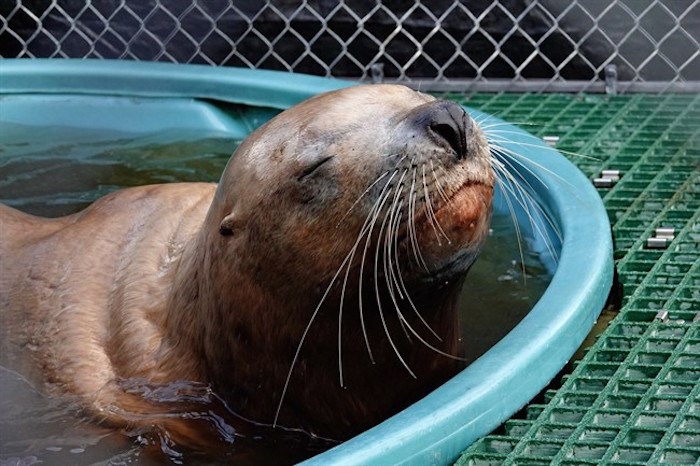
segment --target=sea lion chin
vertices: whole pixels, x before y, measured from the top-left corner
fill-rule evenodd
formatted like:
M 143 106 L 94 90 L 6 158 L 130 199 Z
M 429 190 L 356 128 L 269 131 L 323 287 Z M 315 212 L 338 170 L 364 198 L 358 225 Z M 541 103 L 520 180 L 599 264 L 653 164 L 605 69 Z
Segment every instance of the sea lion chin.
M 116 426 L 161 424 L 179 441 L 196 446 L 200 440 L 184 419 L 164 418 L 157 402 L 125 392 L 123 380 L 138 379 L 155 385 L 185 380 L 209 385 L 237 415 L 259 422 L 303 429 L 317 435 L 341 439 L 357 434 L 421 397 L 459 370 L 455 300 L 464 276 L 478 254 L 488 231 L 494 182 L 489 151 L 483 133 L 461 107 L 398 85 L 357 86 L 316 96 L 278 115 L 249 136 L 230 159 L 218 185 L 185 183 L 134 188 L 110 194 L 81 213 L 48 221 L 0 206 L 2 222 L 0 292 L 4 338 L 17 348 L 32 348 L 33 360 L 54 392 L 77 395 L 93 415 Z

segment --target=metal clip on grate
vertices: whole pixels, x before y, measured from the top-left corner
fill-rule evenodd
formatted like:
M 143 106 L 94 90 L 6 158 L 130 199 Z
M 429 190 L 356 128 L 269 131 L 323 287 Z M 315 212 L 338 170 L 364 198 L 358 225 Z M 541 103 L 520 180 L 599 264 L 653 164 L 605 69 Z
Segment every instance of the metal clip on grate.
M 675 228 L 666 228 L 662 227 L 656 229 L 654 236 L 647 239 L 646 243 L 646 247 L 650 249 L 663 249 L 667 248 L 669 244 L 675 237 Z
M 621 178 L 621 174 L 619 170 L 602 170 L 600 177 L 594 178 L 593 183 L 595 187 L 602 188 L 609 188 L 614 186 Z

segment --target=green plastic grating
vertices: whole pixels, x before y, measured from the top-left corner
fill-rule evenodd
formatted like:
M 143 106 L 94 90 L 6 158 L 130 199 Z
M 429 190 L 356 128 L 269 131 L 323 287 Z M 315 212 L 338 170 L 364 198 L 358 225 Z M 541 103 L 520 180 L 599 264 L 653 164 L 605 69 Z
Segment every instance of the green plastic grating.
M 526 465 L 581 465 L 700 464 L 700 238 L 700 95 L 626 95 L 622 96 L 506 94 L 477 94 L 469 96 L 468 105 L 523 125 L 538 136 L 559 136 L 556 147 L 592 179 L 600 177 L 603 170 L 619 170 L 622 178 L 610 188 L 599 188 L 613 227 L 616 265 L 623 290 L 622 309 L 557 389 L 546 391 L 543 404 L 529 404 L 524 419 L 511 419 L 492 434 L 476 442 L 457 460 L 459 466 Z M 649 248 L 647 243 L 661 226 L 675 229 L 664 249 Z M 466 104 L 464 96 L 447 95 Z

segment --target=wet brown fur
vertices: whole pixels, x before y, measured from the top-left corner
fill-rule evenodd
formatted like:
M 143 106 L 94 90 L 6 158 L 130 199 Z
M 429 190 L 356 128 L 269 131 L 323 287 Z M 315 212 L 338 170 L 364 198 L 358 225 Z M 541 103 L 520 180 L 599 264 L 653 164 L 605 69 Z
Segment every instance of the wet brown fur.
M 76 395 L 95 418 L 116 426 L 161 425 L 178 442 L 195 446 L 208 443 L 200 437 L 211 434 L 176 416 L 165 419 L 166 408 L 123 389 L 123 380 L 140 379 L 158 385 L 184 380 L 210 384 L 235 412 L 259 422 L 272 423 L 300 337 L 320 302 L 320 307 L 294 367 L 277 423 L 334 438 L 346 438 L 368 428 L 430 391 L 459 369 L 459 364 L 406 337 L 387 289 L 381 288 L 377 300 L 369 266 L 359 278 L 359 254 L 350 265 L 342 315 L 342 352 L 345 387 L 339 387 L 337 330 L 344 272 L 323 298 L 329 283 L 356 240 L 371 204 L 371 195 L 355 203 L 379 173 L 368 147 L 402 148 L 410 143 L 401 140 L 409 129 L 397 130 L 413 109 L 434 99 L 397 86 L 366 86 L 312 98 L 268 123 L 244 142 L 226 169 L 219 184 L 183 183 L 132 188 L 109 194 L 80 213 L 57 219 L 40 219 L 0 205 L 0 317 L 4 350 L 30 354 L 52 393 Z M 437 268 L 468 245 L 477 250 L 488 228 L 493 180 L 487 161 L 477 165 L 442 169 L 438 175 L 452 201 L 435 214 L 451 241 L 441 240 L 424 207 L 418 213 L 416 235 L 429 266 Z M 435 284 L 416 265 L 404 267 L 416 307 L 443 341 L 424 336 L 443 352 L 458 353 L 454 302 L 463 272 Z M 300 181 L 306 161 L 323 153 L 341 156 L 319 169 L 325 178 Z M 411 376 L 395 355 L 377 312 L 381 304 L 389 332 L 417 378 Z M 371 363 L 357 310 L 361 299 L 365 305 L 363 316 L 375 364 Z M 401 312 L 416 330 L 423 327 L 405 301 Z M 406 230 L 399 248 L 403 258 L 412 256 Z M 420 142 L 435 151 L 436 162 L 447 156 L 431 142 Z M 360 278 L 366 283 L 361 296 L 357 290 Z M 436 206 L 442 201 L 433 191 Z

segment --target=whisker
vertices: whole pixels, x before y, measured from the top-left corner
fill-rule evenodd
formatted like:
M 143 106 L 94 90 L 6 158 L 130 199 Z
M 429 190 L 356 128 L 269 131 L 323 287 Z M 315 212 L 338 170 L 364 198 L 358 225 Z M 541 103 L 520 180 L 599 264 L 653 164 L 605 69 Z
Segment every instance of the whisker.
M 520 160 L 521 156 L 515 152 L 502 146 L 490 145 L 490 150 L 494 157 L 494 158 L 511 167 L 515 173 L 519 173 L 519 170 L 514 166 L 516 164 L 521 167 L 541 184 L 547 191 L 549 188 L 544 181 L 541 176 L 537 174 L 534 170 L 525 164 Z M 537 164 L 533 162 L 533 166 Z
M 310 319 L 303 332 L 300 341 L 298 345 L 285 381 L 285 382 L 273 422 L 273 427 L 276 427 L 279 415 L 292 373 L 299 356 L 302 347 L 311 326 L 319 312 L 323 303 L 328 295 L 333 285 L 350 258 L 350 254 L 348 254 L 343 261 L 332 278 L 328 286 L 324 292 L 319 303 L 313 312 Z
M 400 196 L 396 196 L 394 201 L 390 210 L 389 220 L 384 238 L 383 259 L 383 263 L 385 279 L 390 298 L 396 308 L 398 305 L 394 288 L 402 300 L 403 296 L 399 287 L 392 260 L 393 256 L 390 252 L 393 250 L 392 243 L 394 236 L 394 229 L 397 227 L 395 222 L 397 209 L 400 209 L 402 202 L 397 202 Z M 411 338 L 403 322 L 399 321 L 403 331 L 408 341 L 411 342 Z M 402 188 L 401 193 L 404 192 Z
M 365 241 L 369 241 L 371 236 L 371 227 L 376 221 L 377 217 L 376 212 L 380 211 L 385 200 L 380 196 L 375 202 L 370 210 L 351 250 L 350 255 L 350 259 L 347 265 L 342 287 L 341 292 L 338 327 L 338 361 L 340 386 L 345 387 L 343 374 L 342 355 L 342 325 L 343 307 L 348 278 L 352 263 L 358 247 L 362 240 L 369 231 L 370 234 Z M 367 338 L 366 340 L 369 354 L 372 361 L 373 359 Z M 363 319 L 361 319 L 363 330 L 366 336 Z M 363 276 L 360 275 L 360 282 Z M 360 295 L 360 304 L 362 299 Z M 389 194 L 391 190 L 386 192 Z
M 503 175 L 508 177 L 518 184 L 524 183 L 529 190 L 536 193 L 536 191 L 529 181 L 522 176 L 514 164 L 509 156 L 498 152 L 501 148 L 491 148 L 492 152 L 496 156 L 492 157 L 492 162 L 499 164 L 499 166 L 503 168 Z M 539 177 L 535 179 L 546 189 L 549 188 L 544 184 L 544 180 Z M 518 175 L 517 179 L 514 173 Z
M 545 244 L 548 252 L 556 260 L 557 254 L 549 235 L 536 220 L 530 209 L 534 209 L 537 214 L 537 219 L 544 219 L 554 233 L 557 238 L 561 241 L 561 233 L 552 218 L 534 198 L 531 193 L 520 184 L 518 179 L 503 166 L 494 166 L 498 173 L 503 176 L 498 178 L 503 181 L 508 181 L 507 185 L 503 183 L 501 185 L 504 189 L 506 202 L 510 199 L 508 194 L 520 205 L 527 216 L 534 233 L 538 234 L 545 240 Z M 514 210 L 510 214 L 515 217 Z
M 522 235 L 513 204 L 512 203 L 510 197 L 505 190 L 507 190 L 513 193 L 512 188 L 506 188 L 505 181 L 511 182 L 507 176 L 505 180 L 503 180 L 499 177 L 495 177 L 497 182 L 504 190 L 504 197 L 508 209 L 510 213 L 511 219 L 516 235 L 518 249 L 518 253 L 520 258 L 524 280 L 526 280 L 526 274 L 523 245 Z
M 336 225 L 336 230 L 344 220 L 367 193 L 383 178 L 391 172 L 389 171 L 385 171 L 358 197 L 342 217 Z
M 536 191 L 525 178 L 519 176 L 517 180 L 509 170 L 504 170 L 503 174 L 512 178 L 514 185 L 524 192 L 527 198 L 532 201 L 534 208 L 541 213 L 558 237 L 561 241 L 561 236 L 558 228 L 548 214 L 535 200 L 531 193 Z M 538 176 L 526 165 L 514 157 L 523 157 L 515 153 L 510 154 L 498 153 L 502 148 L 491 149 L 500 156 L 492 159 L 497 160 L 511 168 L 513 172 L 518 173 L 518 168 L 513 164 L 516 163 L 534 176 L 537 180 L 545 189 L 549 189 L 542 179 Z M 568 182 L 556 174 L 551 174 L 572 188 L 572 192 L 576 195 L 573 186 Z M 530 191 L 522 187 L 520 183 L 524 183 Z M 541 167 L 540 165 L 525 158 L 525 160 Z M 551 172 L 550 170 L 545 170 Z
M 466 361 L 466 359 L 461 357 L 450 354 L 439 349 L 429 343 L 419 335 L 406 319 L 399 309 L 397 307 L 397 313 L 400 321 L 405 323 L 405 325 L 416 338 L 425 346 L 435 352 L 443 356 L 447 357 L 451 359 L 462 361 Z M 442 339 L 439 340 L 442 341 Z
M 518 153 L 518 152 L 502 145 L 499 143 L 510 143 L 510 141 L 504 140 L 490 140 L 489 144 L 493 150 L 496 149 L 501 152 L 501 156 L 507 156 L 511 158 L 513 162 L 517 163 L 532 173 L 531 169 L 525 164 L 529 164 L 538 168 L 548 173 L 565 184 L 572 186 L 567 180 L 563 178 L 555 172 L 543 165 L 530 158 Z M 526 145 L 525 143 L 519 143 L 521 145 Z M 534 146 L 536 147 L 541 149 L 541 146 Z
M 430 333 L 441 342 L 442 339 L 430 326 L 418 310 L 408 291 L 403 278 L 400 267 L 398 244 L 398 229 L 396 229 L 396 235 L 393 244 L 393 251 L 396 267 L 396 274 L 399 279 L 399 286 L 402 291 L 403 289 L 403 294 L 411 307 L 419 319 Z M 397 221 L 397 226 L 400 225 L 401 213 L 400 211 Z M 398 309 L 398 304 L 394 303 L 397 309 Z
M 494 122 L 493 121 L 486 124 L 483 123 L 484 119 L 483 118 L 479 121 L 475 118 L 480 127 L 485 133 L 488 131 L 496 131 L 491 129 L 494 128 L 518 126 L 544 127 L 544 124 L 525 121 Z M 512 131 L 513 133 L 524 134 L 520 132 Z
M 440 233 L 448 242 L 448 244 L 451 244 L 450 238 L 446 234 L 440 224 L 435 214 L 430 197 L 429 192 L 427 185 L 425 173 L 425 164 L 422 164 L 422 177 L 424 194 L 426 202 L 425 201 L 429 219 L 436 236 L 438 242 L 438 246 L 442 244 L 440 240 Z
M 378 285 L 379 279 L 379 264 L 380 246 L 381 240 L 377 242 L 377 246 L 375 251 L 374 272 L 375 294 L 377 302 L 379 316 L 386 336 L 391 347 L 399 360 L 404 367 L 413 378 L 417 378 L 414 372 L 410 368 L 400 353 L 388 329 L 381 302 L 381 296 Z M 383 234 L 389 214 L 388 211 L 382 222 L 379 233 L 379 238 L 383 238 Z
M 530 218 L 531 224 L 534 230 L 536 225 L 534 221 L 534 216 L 530 215 L 529 207 L 532 206 L 539 215 L 539 217 L 545 219 L 546 223 L 552 230 L 560 241 L 563 239 L 558 227 L 549 214 L 536 200 L 532 194 L 535 190 L 527 181 L 517 178 L 502 165 L 500 170 L 506 178 L 509 178 L 512 186 L 520 192 L 523 202 L 521 204 Z M 548 237 L 544 232 L 538 231 L 542 236 L 543 238 Z M 520 184 L 520 180 L 524 182 L 526 186 L 525 188 Z
M 413 171 L 412 184 L 409 192 L 408 211 L 409 215 L 407 224 L 411 243 L 415 259 L 418 264 L 423 266 L 423 268 L 429 273 L 429 269 L 423 257 L 418 244 L 416 224 L 416 189 L 415 191 L 416 171 L 414 167 Z
M 389 198 L 392 189 L 386 190 L 389 185 L 398 172 L 394 171 L 381 192 L 379 198 L 382 199 L 381 203 L 374 213 L 369 232 L 366 239 L 360 264 L 358 287 L 359 303 L 359 314 L 362 332 L 365 343 L 371 363 L 376 364 L 371 349 L 364 319 L 363 298 L 362 290 L 364 270 L 368 250 L 374 227 L 385 202 Z
M 390 228 L 393 227 L 394 223 L 393 221 L 395 217 L 396 213 L 403 205 L 403 200 L 402 198 L 404 189 L 403 181 L 408 171 L 406 168 L 403 173 L 398 183 L 401 189 L 396 191 L 394 199 L 392 203 L 391 210 Z M 393 272 L 394 272 L 392 267 L 389 271 L 400 297 L 403 298 L 400 288 L 398 287 L 398 283 L 396 278 Z M 389 290 L 393 300 L 393 287 L 389 286 Z
M 560 153 L 593 161 L 601 162 L 600 158 L 585 154 L 566 150 L 559 148 L 554 148 L 547 145 L 542 145 L 542 139 L 534 135 L 514 130 L 489 130 L 487 131 L 482 127 L 489 141 L 500 142 L 506 142 L 510 144 L 516 144 L 526 147 L 530 147 L 541 150 L 554 153 L 555 154 Z M 520 141 L 514 141 L 501 135 L 508 135 L 509 134 L 516 135 L 519 137 L 525 137 L 530 138 L 534 141 L 531 143 Z M 496 133 L 499 137 L 492 137 Z
M 436 187 L 444 202 L 446 203 L 450 202 L 448 197 L 444 191 L 441 184 L 436 175 L 435 170 L 432 159 L 430 161 L 431 167 L 431 171 L 436 184 Z
M 489 122 L 482 118 L 480 126 L 487 137 L 492 155 L 492 167 L 498 175 L 497 179 L 503 191 L 516 231 L 520 257 L 523 269 L 523 275 L 526 279 L 523 248 L 521 244 L 522 240 L 522 233 L 518 224 L 513 201 L 521 207 L 526 215 L 534 232 L 544 239 L 546 250 L 556 261 L 557 255 L 550 235 L 551 231 L 561 242 L 561 232 L 549 213 L 536 200 L 533 194 L 536 191 L 527 179 L 518 172 L 523 171 L 529 174 L 546 189 L 550 189 L 542 178 L 530 167 L 536 167 L 559 180 L 573 189 L 571 184 L 556 173 L 539 163 L 526 157 L 506 145 L 517 145 L 521 147 L 531 147 L 541 150 L 551 151 L 552 153 L 565 152 L 542 144 L 541 139 L 537 136 L 508 128 L 511 123 L 499 122 Z M 507 135 L 516 135 L 520 138 L 524 137 L 532 140 L 532 142 L 514 141 L 507 139 Z M 594 160 L 598 158 L 572 152 L 567 154 Z
M 287 375 L 285 381 L 273 422 L 273 427 L 276 427 L 281 409 L 291 378 L 292 374 L 300 353 L 309 331 L 332 287 L 338 278 L 343 269 L 350 261 L 353 256 L 354 247 L 346 256 L 330 281 L 321 298 L 318 304 L 314 310 L 303 332 L 293 358 Z M 371 351 L 363 322 L 363 331 L 365 334 L 365 339 L 368 346 L 368 351 Z M 386 190 L 393 176 L 385 184 L 382 193 Z M 371 228 L 369 234 L 371 235 Z M 363 262 L 364 264 L 364 255 Z M 341 365 L 342 368 L 342 360 Z

